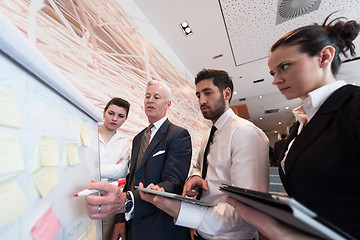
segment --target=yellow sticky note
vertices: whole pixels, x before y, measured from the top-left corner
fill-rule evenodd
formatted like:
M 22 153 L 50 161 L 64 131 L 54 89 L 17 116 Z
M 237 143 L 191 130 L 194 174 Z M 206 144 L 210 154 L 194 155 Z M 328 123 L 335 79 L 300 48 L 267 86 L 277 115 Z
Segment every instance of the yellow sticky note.
M 85 232 L 77 239 L 80 240 L 88 240 L 86 232 Z
M 82 145 L 88 147 L 90 147 L 91 146 L 90 141 L 88 136 L 88 132 L 85 126 L 84 126 L 81 122 L 79 126 L 81 141 L 82 141 Z
M 0 131 L 0 174 L 2 174 L 23 170 L 24 168 L 24 164 L 20 149 L 19 142 L 19 138 L 18 133 L 14 132 Z
M 94 221 L 89 225 L 88 230 L 88 239 L 91 240 L 95 240 L 97 239 L 97 235 L 95 223 Z
M 57 185 L 59 184 L 59 182 L 58 177 L 54 168 L 52 167 L 43 167 L 33 173 L 32 176 L 33 181 L 38 191 L 43 198 L 45 198 L 48 193 Z
M 41 136 L 39 140 L 39 152 L 40 162 L 42 166 L 58 166 L 59 164 L 59 156 L 58 143 L 57 139 L 47 136 Z
M 1 111 L 0 120 L 0 125 L 2 125 L 19 128 L 20 126 L 20 122 L 19 111 L 17 107 L 17 103 L 16 94 L 12 91 L 9 89 L 4 87 L 0 87 L 0 113 Z
M 67 143 L 66 146 L 66 152 L 69 165 L 75 165 L 80 163 L 77 147 L 77 143 Z
M 23 214 L 26 210 L 26 202 L 24 194 L 20 188 L 16 180 L 16 176 L 5 181 L 0 183 L 0 220 L 0 230 L 4 226 Z

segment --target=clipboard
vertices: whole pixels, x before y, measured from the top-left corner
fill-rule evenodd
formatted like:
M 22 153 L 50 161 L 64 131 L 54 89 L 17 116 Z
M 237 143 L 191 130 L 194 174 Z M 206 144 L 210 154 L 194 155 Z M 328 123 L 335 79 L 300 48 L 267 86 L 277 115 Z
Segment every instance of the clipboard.
M 315 213 L 294 199 L 294 198 L 260 192 L 256 191 L 232 186 L 225 184 L 221 184 L 219 190 L 239 201 L 245 204 L 269 215 L 280 221 L 297 229 L 321 239 L 329 239 L 346 240 L 344 239 L 356 240 L 356 239 L 337 227 L 320 217 Z
M 216 206 L 216 204 L 214 203 L 209 203 L 195 199 L 187 197 L 186 197 L 172 193 L 167 192 L 163 192 L 145 188 L 140 188 L 142 187 L 135 186 L 135 189 L 148 193 L 157 195 L 161 196 L 178 200 L 186 202 L 203 206 L 212 207 Z

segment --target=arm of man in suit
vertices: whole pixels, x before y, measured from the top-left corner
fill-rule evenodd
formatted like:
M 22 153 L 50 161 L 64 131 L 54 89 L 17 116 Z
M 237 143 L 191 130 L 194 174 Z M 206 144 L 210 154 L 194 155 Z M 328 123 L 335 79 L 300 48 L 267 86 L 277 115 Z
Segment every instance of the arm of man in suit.
M 166 159 L 161 177 L 161 181 L 157 185 L 164 188 L 166 191 L 171 192 L 181 193 L 184 184 L 188 174 L 191 162 L 192 150 L 191 139 L 190 135 L 186 129 L 182 129 L 178 131 L 169 144 L 167 148 L 167 159 Z

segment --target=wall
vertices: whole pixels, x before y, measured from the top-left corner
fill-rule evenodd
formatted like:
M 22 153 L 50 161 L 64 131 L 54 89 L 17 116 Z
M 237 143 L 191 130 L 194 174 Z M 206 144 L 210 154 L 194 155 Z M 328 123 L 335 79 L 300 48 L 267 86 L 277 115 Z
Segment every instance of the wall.
M 188 129 L 191 135 L 193 144 L 193 159 L 197 155 L 202 135 L 208 127 L 199 110 L 192 80 L 183 66 L 174 65 L 168 58 L 177 64 L 179 63 L 173 55 L 164 55 L 147 39 L 133 22 L 139 16 L 129 16 L 118 1 L 114 0 L 104 1 L 91 0 L 87 1 L 73 1 L 67 0 L 55 1 L 51 0 L 45 1 L 43 5 L 37 5 L 34 0 L 32 8 L 26 0 L 12 1 L 6 0 L 1 3 L 0 11 L 9 18 L 60 71 L 71 82 L 79 89 L 101 113 L 107 101 L 116 96 L 129 100 L 131 106 L 128 119 L 121 129 L 130 139 L 148 124 L 143 108 L 143 100 L 146 84 L 149 79 L 154 79 L 164 81 L 170 85 L 173 94 L 172 103 L 168 116 L 171 121 Z M 127 8 L 135 9 L 134 5 Z

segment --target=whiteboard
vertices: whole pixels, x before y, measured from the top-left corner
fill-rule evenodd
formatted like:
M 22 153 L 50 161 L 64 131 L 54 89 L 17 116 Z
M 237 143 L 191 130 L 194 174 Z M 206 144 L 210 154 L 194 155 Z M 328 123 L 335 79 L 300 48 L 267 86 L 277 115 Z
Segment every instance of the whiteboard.
M 6 200 L 0 202 L 0 212 L 5 212 L 9 209 L 14 208 L 11 213 L 19 211 L 19 215 L 12 219 L 0 220 L 0 239 L 33 239 L 35 232 L 37 239 L 45 239 L 51 234 L 41 227 L 52 221 L 58 221 L 59 225 L 54 239 L 101 239 L 101 221 L 89 219 L 83 198 L 76 198 L 72 196 L 83 189 L 92 179 L 100 180 L 98 140 L 98 128 L 97 121 L 101 121 L 101 116 L 89 103 L 27 40 L 15 27 L 10 24 L 4 16 L 0 15 L 0 98 L 2 97 L 0 104 L 0 139 L 5 144 L 9 144 L 8 148 L 0 148 L 0 169 L 6 169 L 0 172 L 0 189 L 12 180 L 12 186 L 18 186 L 19 194 L 25 198 L 24 205 L 15 197 L 14 202 Z M 44 169 L 50 169 L 56 178 L 57 183 L 44 193 L 45 186 L 51 181 L 43 182 L 34 180 L 37 172 Z M 4 136 L 15 136 L 13 142 L 9 143 L 4 140 Z M 14 157 L 9 161 L 4 161 L 7 155 Z M 11 99 L 7 106 L 6 99 Z M 19 208 L 13 206 L 18 202 Z M 16 164 L 15 170 L 10 169 Z M 11 171 L 6 171 L 8 166 Z M 42 180 L 50 178 L 39 178 Z

